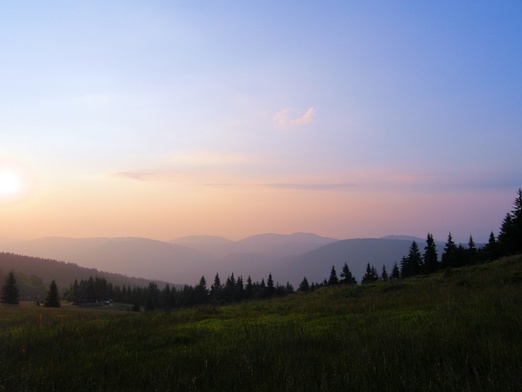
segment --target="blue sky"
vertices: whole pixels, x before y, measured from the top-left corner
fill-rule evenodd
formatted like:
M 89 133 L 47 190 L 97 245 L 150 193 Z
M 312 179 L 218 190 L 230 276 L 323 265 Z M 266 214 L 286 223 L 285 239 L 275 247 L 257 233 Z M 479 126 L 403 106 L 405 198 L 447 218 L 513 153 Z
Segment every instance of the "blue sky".
M 394 234 L 424 235 L 428 230 L 442 237 L 451 229 L 462 241 L 472 232 L 481 240 L 498 227 L 522 183 L 522 5 L 521 1 L 365 2 L 268 1 L 252 2 L 28 1 L 3 3 L 0 29 L 0 164 L 25 178 L 27 191 L 0 204 L 3 217 L 18 223 L 9 228 L 0 227 L 0 236 L 91 235 L 140 235 L 163 239 L 188 234 L 214 234 L 237 238 L 260 232 L 311 231 L 340 238 Z M 32 220 L 37 223 L 29 233 L 23 228 Z

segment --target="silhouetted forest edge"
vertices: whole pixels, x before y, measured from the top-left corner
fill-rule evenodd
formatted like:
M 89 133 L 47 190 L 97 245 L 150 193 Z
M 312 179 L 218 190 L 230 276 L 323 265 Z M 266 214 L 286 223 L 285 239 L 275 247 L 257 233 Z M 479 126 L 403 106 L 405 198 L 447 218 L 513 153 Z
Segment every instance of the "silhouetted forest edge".
M 88 304 L 120 302 L 134 304 L 134 310 L 144 307 L 148 310 L 159 309 L 167 309 L 210 304 L 217 305 L 247 300 L 262 299 L 291 294 L 295 289 L 290 283 L 280 284 L 270 274 L 259 281 L 253 281 L 249 275 L 245 280 L 242 276 L 229 275 L 222 283 L 220 275 L 216 274 L 211 285 L 207 286 L 207 279 L 202 275 L 198 285 L 171 286 L 167 283 L 127 277 L 98 271 L 94 269 L 85 269 L 74 264 L 5 253 L 0 253 L 0 266 L 13 272 L 19 265 L 32 272 L 30 276 L 20 272 L 14 279 L 21 299 L 32 299 L 39 303 L 41 298 L 46 294 L 46 282 L 52 281 L 62 288 L 62 299 L 78 304 Z M 385 281 L 401 279 L 421 274 L 430 274 L 442 269 L 449 269 L 491 261 L 503 256 L 522 253 L 522 190 L 519 188 L 513 210 L 507 213 L 501 225 L 498 237 L 491 232 L 488 243 L 477 248 L 471 234 L 467 246 L 455 244 L 450 232 L 440 258 L 434 238 L 429 232 L 422 252 L 416 241 L 412 241 L 409 251 L 400 261 L 396 261 L 389 272 L 384 264 L 380 271 L 368 262 L 366 271 L 360 283 L 365 284 L 377 281 Z M 309 282 L 305 275 L 296 290 L 306 292 L 327 286 L 358 284 L 346 262 L 338 275 L 333 265 L 328 276 L 321 282 Z

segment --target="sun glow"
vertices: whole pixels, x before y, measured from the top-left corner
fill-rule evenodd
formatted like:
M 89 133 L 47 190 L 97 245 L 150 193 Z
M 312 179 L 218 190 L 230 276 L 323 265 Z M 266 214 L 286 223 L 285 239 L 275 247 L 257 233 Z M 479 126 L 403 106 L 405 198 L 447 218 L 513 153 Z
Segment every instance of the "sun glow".
M 23 176 L 20 172 L 10 169 L 0 169 L 0 199 L 9 199 L 14 198 L 22 194 L 24 190 L 25 186 Z

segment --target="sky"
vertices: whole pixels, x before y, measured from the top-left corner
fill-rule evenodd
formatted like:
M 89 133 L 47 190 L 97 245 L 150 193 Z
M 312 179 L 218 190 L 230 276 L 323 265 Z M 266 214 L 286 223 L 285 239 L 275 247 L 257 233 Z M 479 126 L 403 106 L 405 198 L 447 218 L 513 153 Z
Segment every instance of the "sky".
M 0 19 L 0 239 L 26 239 L 50 236 L 87 237 L 137 236 L 165 240 L 187 235 L 217 235 L 236 240 L 264 232 L 284 233 L 309 232 L 340 239 L 400 234 L 424 237 L 429 232 L 443 242 L 451 230 L 454 239 L 466 242 L 470 234 L 479 242 L 498 230 L 522 183 L 522 1 L 286 1 L 93 1 L 4 1 Z

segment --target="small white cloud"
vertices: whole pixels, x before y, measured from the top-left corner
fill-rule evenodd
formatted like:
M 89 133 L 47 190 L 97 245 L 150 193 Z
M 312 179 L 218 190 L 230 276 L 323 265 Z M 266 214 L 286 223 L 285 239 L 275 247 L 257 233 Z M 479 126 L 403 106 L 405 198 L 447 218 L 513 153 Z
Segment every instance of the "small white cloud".
M 286 130 L 297 127 L 306 125 L 312 122 L 315 115 L 315 111 L 314 107 L 309 107 L 303 116 L 296 118 L 290 118 L 290 109 L 286 108 L 282 110 L 275 114 L 274 119 L 279 129 Z
M 313 119 L 315 115 L 315 110 L 313 107 L 309 107 L 303 116 L 295 120 L 295 124 L 298 125 L 305 125 L 312 122 Z

